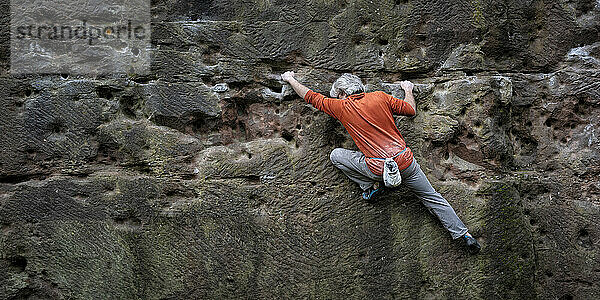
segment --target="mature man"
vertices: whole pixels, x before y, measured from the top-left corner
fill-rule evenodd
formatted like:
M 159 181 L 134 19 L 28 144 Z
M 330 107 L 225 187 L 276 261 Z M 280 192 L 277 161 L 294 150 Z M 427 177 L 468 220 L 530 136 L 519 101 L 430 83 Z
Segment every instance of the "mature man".
M 479 242 L 469 234 L 468 230 L 450 205 L 431 185 L 415 159 L 411 150 L 406 145 L 404 139 L 395 125 L 393 114 L 412 116 L 416 115 L 416 106 L 412 92 L 414 86 L 409 80 L 399 83 L 405 92 L 405 100 L 399 99 L 380 91 L 366 93 L 364 85 L 357 76 L 346 73 L 334 82 L 330 92 L 331 98 L 315 92 L 301 84 L 294 78 L 294 72 L 285 72 L 281 78 L 290 84 L 298 95 L 318 109 L 339 120 L 351 136 L 360 151 L 353 151 L 341 148 L 334 149 L 330 155 L 331 162 L 353 181 L 359 184 L 363 191 L 363 199 L 370 200 L 383 191 L 383 171 L 385 158 L 393 158 L 397 164 L 403 182 L 441 222 L 450 233 L 453 239 L 462 239 L 471 253 L 477 253 L 480 249 Z

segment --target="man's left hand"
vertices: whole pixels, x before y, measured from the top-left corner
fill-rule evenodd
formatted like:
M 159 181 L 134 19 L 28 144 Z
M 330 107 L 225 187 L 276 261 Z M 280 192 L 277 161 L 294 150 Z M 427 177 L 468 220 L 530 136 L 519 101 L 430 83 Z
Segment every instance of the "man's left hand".
M 287 71 L 281 75 L 282 80 L 287 81 L 285 82 L 290 82 L 290 80 L 293 80 L 295 75 L 293 71 Z

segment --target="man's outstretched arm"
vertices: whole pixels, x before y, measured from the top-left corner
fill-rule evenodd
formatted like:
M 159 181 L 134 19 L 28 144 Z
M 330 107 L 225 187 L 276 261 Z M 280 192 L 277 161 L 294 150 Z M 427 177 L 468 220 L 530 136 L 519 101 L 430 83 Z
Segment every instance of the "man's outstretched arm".
M 294 75 L 295 75 L 293 71 L 288 71 L 281 75 L 282 79 L 283 80 L 289 83 L 297 94 L 303 99 L 305 99 L 305 95 L 309 90 L 309 88 L 308 88 L 297 81 L 294 77 Z
M 316 108 L 328 114 L 333 117 L 337 118 L 336 116 L 341 109 L 342 102 L 338 99 L 329 98 L 319 93 L 312 91 L 297 81 L 294 77 L 294 72 L 288 71 L 281 75 L 283 81 L 287 81 L 292 87 L 297 94 L 308 103 L 312 105 Z

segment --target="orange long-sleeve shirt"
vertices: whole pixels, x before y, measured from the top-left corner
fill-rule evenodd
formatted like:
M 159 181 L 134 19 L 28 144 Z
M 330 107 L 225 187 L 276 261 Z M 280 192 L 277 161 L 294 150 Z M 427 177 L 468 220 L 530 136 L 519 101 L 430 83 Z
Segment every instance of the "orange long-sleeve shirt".
M 370 158 L 381 158 L 392 157 L 406 148 L 405 152 L 394 158 L 400 170 L 407 168 L 413 162 L 413 152 L 407 147 L 403 137 L 395 125 L 393 114 L 415 116 L 415 111 L 411 105 L 401 99 L 396 98 L 382 91 L 356 94 L 343 99 L 330 98 L 309 89 L 303 100 L 320 110 L 339 120 L 350 135 L 359 149 L 366 157 L 367 166 L 375 175 L 382 175 L 384 161 Z

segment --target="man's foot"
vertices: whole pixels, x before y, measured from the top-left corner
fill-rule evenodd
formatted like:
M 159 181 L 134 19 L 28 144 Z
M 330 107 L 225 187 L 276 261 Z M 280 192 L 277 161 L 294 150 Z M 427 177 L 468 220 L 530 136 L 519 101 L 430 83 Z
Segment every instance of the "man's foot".
M 480 251 L 481 247 L 477 240 L 473 237 L 467 232 L 466 234 L 461 237 L 464 241 L 467 248 L 468 252 L 472 254 L 476 254 Z
M 374 199 L 374 198 L 382 193 L 384 188 L 379 182 L 377 182 L 373 184 L 373 186 L 363 192 L 362 197 L 365 200 L 370 201 Z

